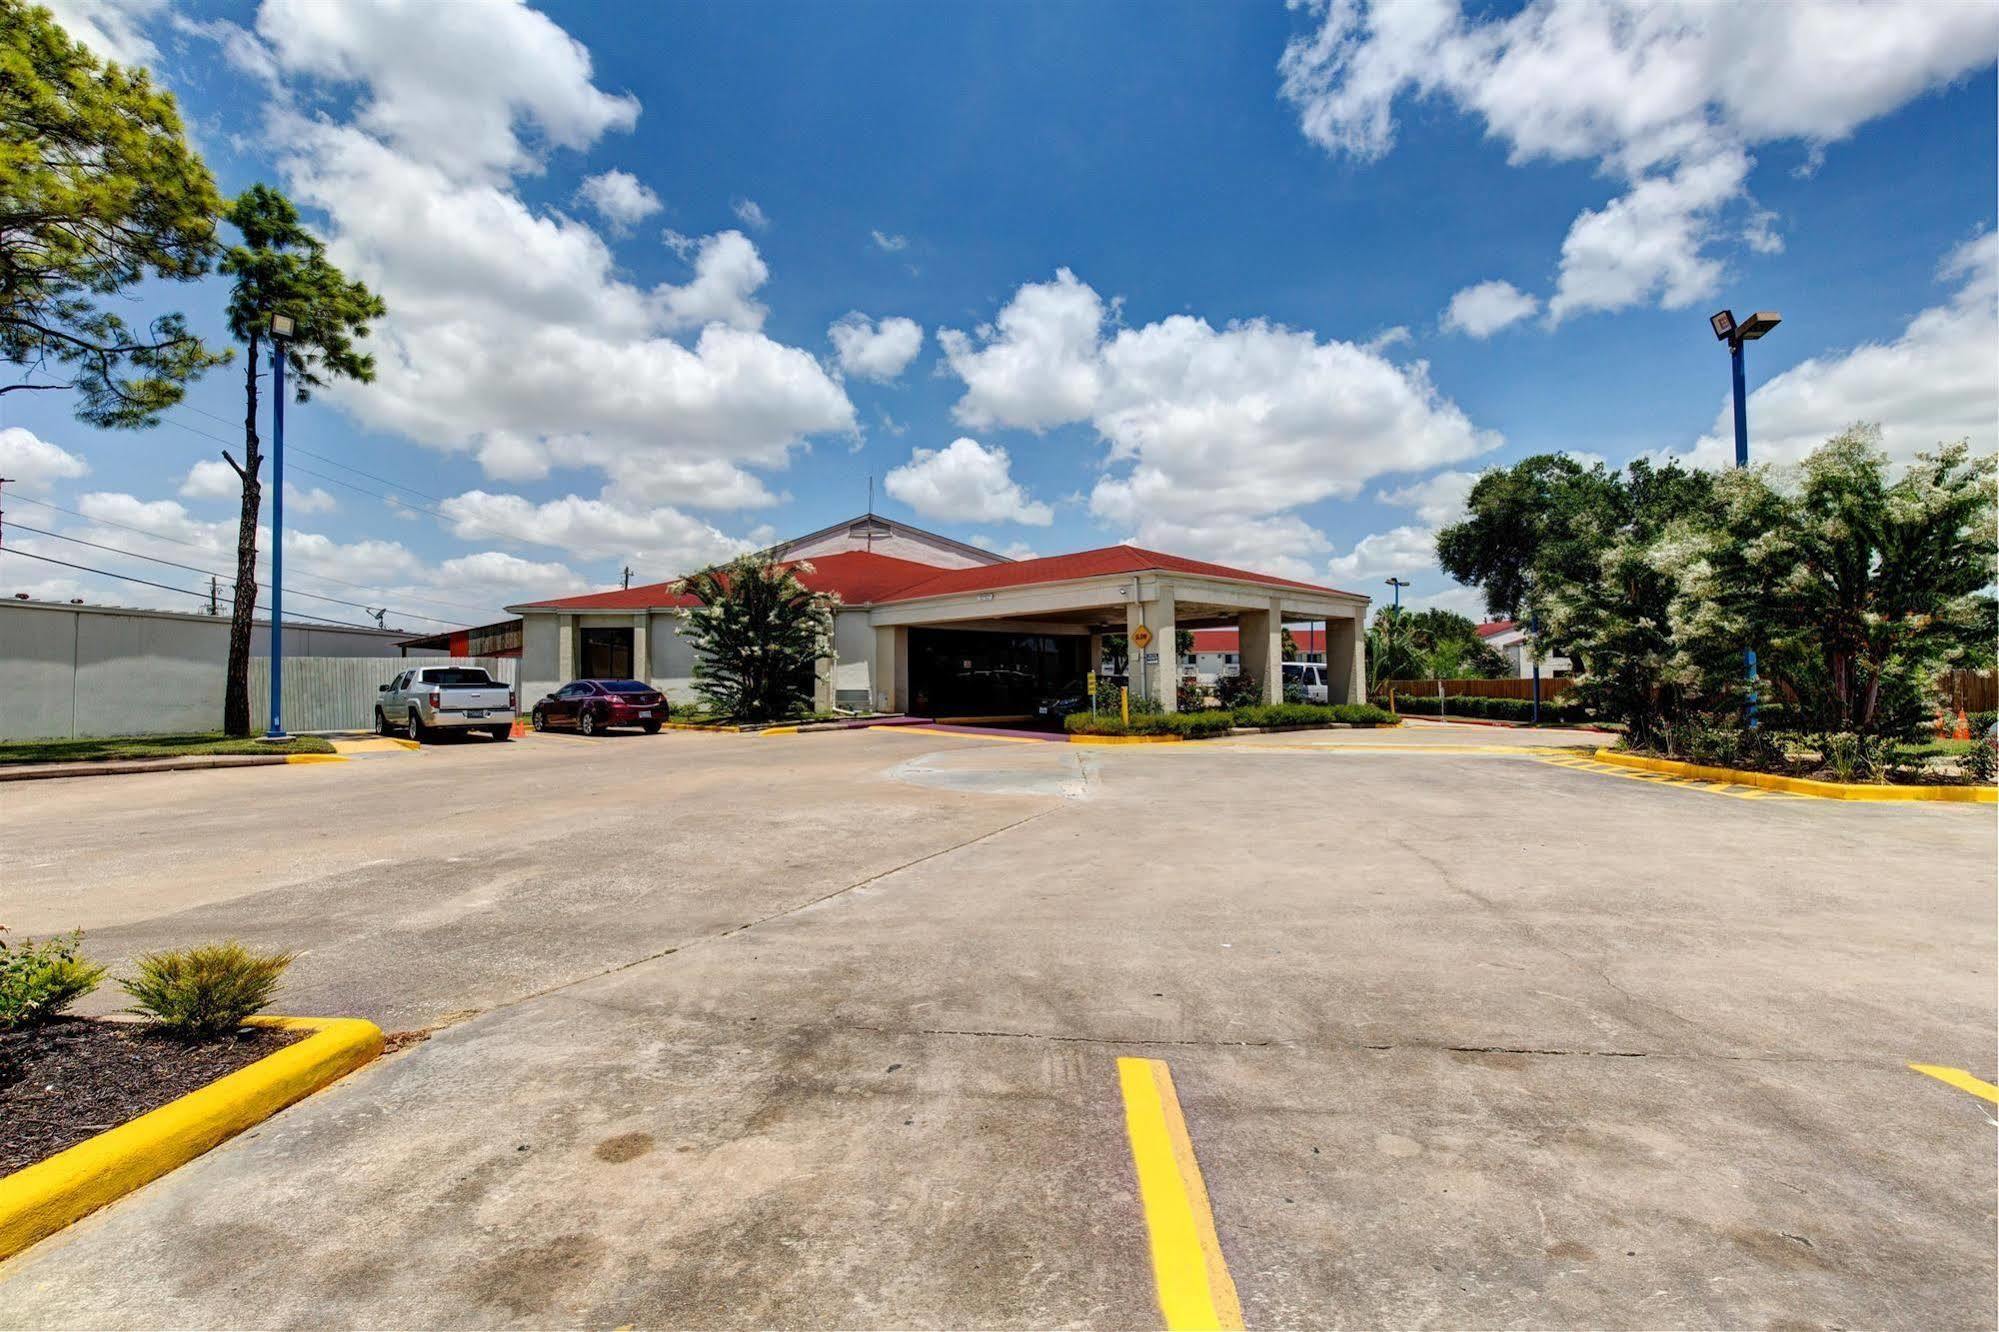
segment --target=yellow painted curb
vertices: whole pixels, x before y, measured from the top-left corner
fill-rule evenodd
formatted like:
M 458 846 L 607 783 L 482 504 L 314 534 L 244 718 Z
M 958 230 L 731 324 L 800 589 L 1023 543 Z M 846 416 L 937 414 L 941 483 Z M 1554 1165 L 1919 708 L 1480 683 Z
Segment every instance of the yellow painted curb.
M 338 754 L 292 754 L 285 756 L 285 763 L 292 764 L 339 763 L 349 761 L 345 756 Z
M 0 1179 L 0 1258 L 6 1258 L 166 1173 L 375 1058 L 383 1050 L 383 1033 L 372 1023 L 357 1018 L 250 1018 L 251 1025 L 312 1032 L 307 1037 L 129 1122 Z
M 1221 1250 L 1209 1198 L 1167 1064 L 1157 1060 L 1121 1056 L 1117 1062 L 1128 1135 L 1147 1228 L 1159 1307 L 1168 1331 L 1242 1329 L 1244 1325 L 1238 1294 Z
M 1148 744 L 1163 743 L 1185 743 L 1186 737 L 1174 735 L 1105 736 L 1081 734 L 1070 734 L 1069 741 L 1075 744 L 1104 745 Z
M 1703 780 L 1728 783 L 1830 799 L 1867 802 L 1902 802 L 1999 803 L 1999 786 L 1894 786 L 1839 783 L 1707 766 L 1598 749 L 1593 756 L 1599 761 L 1619 766 Z
M 717 724 L 677 722 L 668 720 L 661 723 L 663 728 L 672 730 L 729 733 L 739 733 L 736 727 Z
M 785 726 L 767 727 L 756 733 L 762 736 L 785 735 L 796 735 L 800 733 L 800 728 L 796 725 Z

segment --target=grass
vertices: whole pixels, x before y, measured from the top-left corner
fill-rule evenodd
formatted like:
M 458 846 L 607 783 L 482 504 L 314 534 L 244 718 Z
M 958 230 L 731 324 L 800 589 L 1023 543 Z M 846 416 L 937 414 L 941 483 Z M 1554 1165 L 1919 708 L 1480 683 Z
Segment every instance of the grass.
M 59 740 L 37 740 L 0 743 L 0 764 L 58 763 L 181 757 L 195 755 L 274 755 L 334 753 L 331 742 L 316 736 L 298 736 L 281 743 L 268 743 L 252 738 L 230 738 L 218 733 L 191 734 Z

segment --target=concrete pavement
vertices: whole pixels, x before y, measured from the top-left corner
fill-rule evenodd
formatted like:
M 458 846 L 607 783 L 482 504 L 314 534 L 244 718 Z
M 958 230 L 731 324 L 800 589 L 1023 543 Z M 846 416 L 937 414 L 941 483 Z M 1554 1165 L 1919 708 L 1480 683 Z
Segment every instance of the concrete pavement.
M 864 732 L 783 740 L 700 735 L 446 747 L 400 763 L 34 785 L 35 801 L 0 804 L 11 859 L 5 916 L 18 932 L 86 923 L 98 957 L 222 934 L 309 948 L 284 1007 L 449 1027 L 0 1268 L 0 1324 L 15 1326 L 321 1325 L 1154 1326 L 1158 1320 L 1113 1068 L 1120 1053 L 1171 1064 L 1249 1326 L 1959 1326 L 1992 1320 L 1995 1146 L 1983 1103 L 1904 1068 L 1911 1059 L 1991 1073 L 1994 848 L 1989 810 L 1724 800 L 1535 762 L 1533 733 L 1415 725 L 1400 733 L 1293 733 L 1218 744 L 1095 749 Z

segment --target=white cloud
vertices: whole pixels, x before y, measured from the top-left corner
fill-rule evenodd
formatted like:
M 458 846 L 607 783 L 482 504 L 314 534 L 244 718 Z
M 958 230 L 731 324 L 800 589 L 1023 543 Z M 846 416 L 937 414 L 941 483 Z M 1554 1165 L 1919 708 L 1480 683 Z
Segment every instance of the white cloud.
M 981 533 L 972 535 L 969 539 L 970 543 L 979 548 L 1000 555 L 1009 560 L 1023 560 L 1037 558 L 1037 552 L 1025 542 L 1016 540 L 1002 544 L 998 539 L 988 534 Z
M 1458 584 L 1436 566 L 1435 529 L 1427 526 L 1406 525 L 1362 537 L 1349 550 L 1329 561 L 1323 575 L 1335 586 L 1371 597 L 1377 605 L 1392 601 L 1393 591 L 1383 585 L 1388 577 L 1398 577 L 1412 584 L 1401 592 L 1404 607 L 1450 609 L 1477 619 L 1484 609 L 1480 590 Z
M 769 227 L 770 220 L 762 208 L 753 200 L 745 198 L 736 200 L 732 207 L 733 214 L 745 225 L 755 230 L 762 230 Z
M 829 326 L 828 335 L 835 347 L 838 362 L 844 373 L 884 382 L 895 379 L 919 353 L 924 337 L 922 326 L 907 317 L 888 317 L 877 323 L 855 310 Z
M 333 512 L 339 507 L 336 498 L 328 491 L 320 487 L 302 488 L 287 480 L 284 487 L 286 512 L 288 517 Z
M 0 427 L 0 474 L 5 476 L 23 492 L 45 492 L 58 481 L 78 478 L 88 474 L 89 467 L 82 458 L 52 443 L 41 439 L 25 427 Z
M 1377 497 L 1381 502 L 1413 509 L 1423 523 L 1435 528 L 1454 522 L 1463 516 L 1465 503 L 1480 474 L 1471 471 L 1447 470 L 1415 483 L 1379 493 Z
M 442 4 L 415 0 L 263 0 L 256 27 L 283 70 L 365 88 L 353 115 L 360 126 L 410 160 L 440 169 L 457 180 L 490 179 L 539 168 L 537 148 L 585 148 L 609 131 L 631 128 L 640 110 L 636 98 L 608 94 L 594 86 L 589 52 L 550 19 L 519 0 L 458 0 Z M 535 127 L 532 145 L 519 131 L 522 121 Z
M 1939 278 L 1959 284 L 1948 302 L 1917 312 L 1897 337 L 1807 359 L 1760 385 L 1751 393 L 1747 407 L 1752 462 L 1792 462 L 1857 421 L 1879 423 L 1885 449 L 1901 462 L 1943 443 L 1968 439 L 1981 454 L 1999 450 L 1999 262 L 1999 234 L 1987 232 L 1957 248 L 1940 268 Z M 1730 465 L 1734 456 L 1732 406 L 1724 397 L 1710 431 L 1690 450 L 1691 461 L 1714 468 Z M 1756 357 L 1775 342 L 1758 343 L 1749 352 L 1752 375 Z
M 1519 290 L 1504 280 L 1490 280 L 1459 290 L 1453 297 L 1442 317 L 1441 324 L 1447 330 L 1462 332 L 1474 338 L 1483 339 L 1535 313 L 1539 306 L 1537 298 Z
M 1103 390 L 1097 345 L 1106 310 L 1096 292 L 1063 267 L 1051 283 L 1022 285 L 992 325 L 981 326 L 974 337 L 953 329 L 940 329 L 937 336 L 952 371 L 966 383 L 967 391 L 953 410 L 958 420 L 976 427 L 1003 424 L 1038 429 L 1089 416 Z
M 1253 319 L 1218 328 L 1181 314 L 1104 338 L 1105 302 L 1065 268 L 1053 283 L 1025 285 L 978 338 L 950 331 L 940 334 L 951 369 L 967 382 L 955 412 L 961 420 L 1040 429 L 1086 419 L 1108 444 L 1111 467 L 1090 495 L 1091 512 L 1146 545 L 1279 572 L 1309 573 L 1311 557 L 1329 547 L 1323 536 L 1289 511 L 1328 498 L 1353 496 L 1368 479 L 1390 472 L 1424 470 L 1470 458 L 1498 445 L 1498 435 L 1477 428 L 1430 384 L 1426 362 L 1398 366 L 1367 347 Z
M 629 172 L 614 169 L 585 178 L 578 191 L 578 197 L 597 211 L 614 230 L 622 233 L 645 218 L 659 212 L 663 206 L 657 194 Z
M 664 326 L 670 330 L 701 328 L 711 324 L 722 324 L 734 329 L 759 330 L 767 310 L 753 299 L 753 293 L 767 281 L 769 273 L 754 244 L 742 233 L 732 229 L 701 239 L 696 256 L 694 279 L 683 286 L 666 286 L 659 290 Z
M 1815 152 L 1913 98 L 1991 63 L 1999 52 L 1999 8 L 1988 4 L 1893 5 L 1861 0 L 1816 0 L 1745 6 L 1690 0 L 1532 0 L 1521 9 L 1466 14 L 1456 2 L 1365 4 L 1358 0 L 1310 0 L 1320 22 L 1288 45 L 1280 64 L 1283 96 L 1297 108 L 1305 134 L 1329 151 L 1369 160 L 1385 155 L 1395 143 L 1395 102 L 1404 96 L 1445 98 L 1507 145 L 1511 162 L 1592 160 L 1629 183 L 1629 194 L 1578 217 L 1569 236 L 1551 318 L 1655 298 L 1682 305 L 1711 289 L 1720 266 L 1705 250 L 1717 237 L 1722 208 L 1743 202 L 1749 147 L 1795 139 Z M 1633 262 L 1616 263 L 1617 243 L 1635 247 Z M 1767 225 L 1750 233 L 1752 248 L 1771 233 Z
M 232 468 L 220 459 L 203 459 L 195 462 L 189 469 L 178 489 L 178 493 L 182 498 L 197 499 L 241 499 L 242 483 Z
M 985 447 L 975 440 L 961 437 L 942 450 L 915 449 L 906 463 L 888 472 L 884 482 L 887 493 L 929 518 L 969 522 L 1010 521 L 1033 526 L 1048 526 L 1054 516 L 1050 505 L 1035 500 L 1011 477 L 1009 455 L 1002 446 Z
M 59 24 L 78 42 L 100 57 L 131 67 L 148 66 L 158 56 L 158 50 L 143 30 L 166 9 L 166 0 L 37 0 L 51 10 Z
M 1380 331 L 1361 345 L 1367 350 L 1373 352 L 1381 352 L 1393 347 L 1410 343 L 1413 338 L 1410 329 L 1406 325 L 1394 325 Z
M 617 558 L 638 561 L 666 571 L 660 577 L 674 576 L 749 549 L 749 545 L 671 507 L 630 508 L 605 500 L 569 496 L 539 504 L 519 496 L 474 490 L 441 501 L 440 509 L 451 521 L 453 534 L 465 540 L 523 540 L 560 549 L 584 558 Z
M 588 591 L 591 583 L 562 562 L 529 561 L 508 553 L 488 550 L 447 559 L 438 566 L 435 584 L 451 588 L 454 601 L 494 606 L 496 619 L 499 607 Z
M 872 229 L 871 236 L 874 244 L 883 251 L 893 253 L 905 250 L 909 244 L 907 238 L 899 234 L 887 234 L 879 229 Z

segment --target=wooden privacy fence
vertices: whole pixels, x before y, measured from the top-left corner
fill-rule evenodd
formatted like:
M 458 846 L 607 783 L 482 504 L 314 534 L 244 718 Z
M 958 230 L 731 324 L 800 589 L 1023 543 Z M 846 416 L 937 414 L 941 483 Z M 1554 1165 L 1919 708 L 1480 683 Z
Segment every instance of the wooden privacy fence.
M 1968 712 L 1999 711 L 1999 673 L 1986 671 L 1954 670 L 1946 673 L 1942 681 L 1942 693 L 1944 701 L 1954 708 L 1961 708 Z
M 1466 696 L 1531 700 L 1534 696 L 1534 682 L 1531 678 L 1396 680 L 1383 681 L 1374 686 L 1372 693 L 1384 694 L 1391 690 L 1400 695 L 1412 695 L 1435 698 L 1440 688 L 1444 696 Z M 1571 688 L 1574 682 L 1567 678 L 1542 678 L 1540 696 L 1544 702 L 1553 700 Z
M 371 729 L 379 686 L 395 678 L 401 671 L 418 667 L 457 665 L 482 667 L 507 686 L 518 688 L 518 658 L 286 657 L 283 672 L 283 723 L 288 733 Z M 251 658 L 249 688 L 253 730 L 262 733 L 269 724 L 270 658 Z

